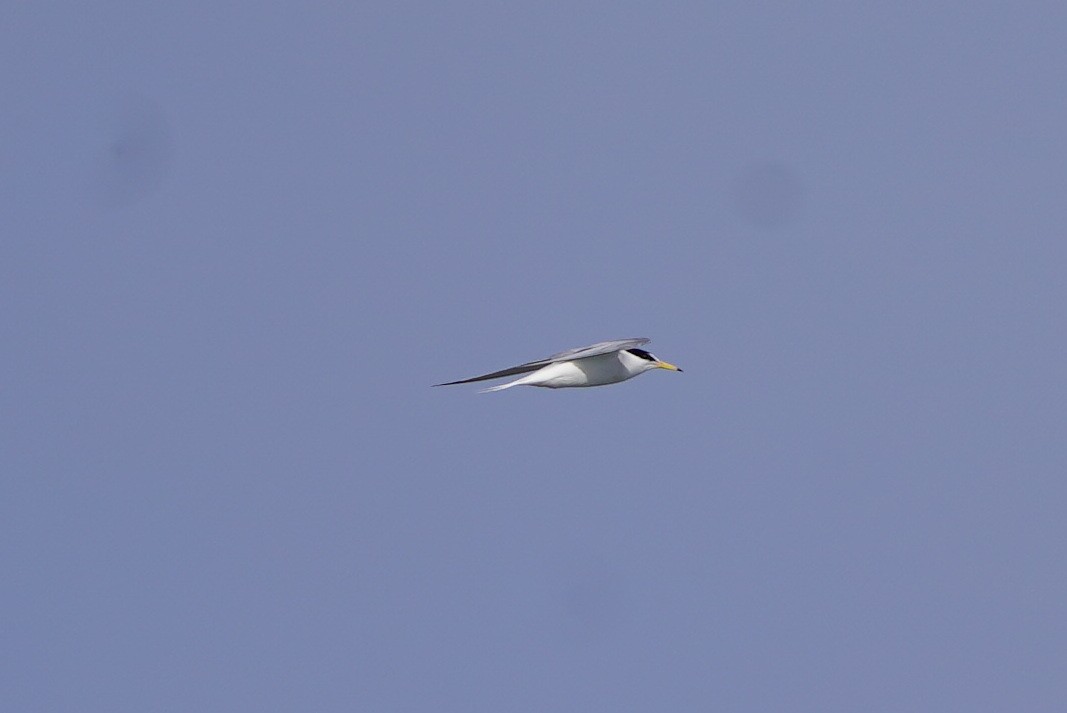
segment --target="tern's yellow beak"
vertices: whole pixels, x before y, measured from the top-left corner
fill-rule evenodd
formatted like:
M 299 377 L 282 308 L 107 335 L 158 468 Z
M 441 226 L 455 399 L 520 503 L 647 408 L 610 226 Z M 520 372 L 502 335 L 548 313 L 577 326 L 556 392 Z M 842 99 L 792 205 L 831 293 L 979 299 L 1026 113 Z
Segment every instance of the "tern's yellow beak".
M 656 364 L 659 368 L 673 371 L 682 372 L 683 370 L 676 366 L 672 364 L 662 361 L 657 361 Z

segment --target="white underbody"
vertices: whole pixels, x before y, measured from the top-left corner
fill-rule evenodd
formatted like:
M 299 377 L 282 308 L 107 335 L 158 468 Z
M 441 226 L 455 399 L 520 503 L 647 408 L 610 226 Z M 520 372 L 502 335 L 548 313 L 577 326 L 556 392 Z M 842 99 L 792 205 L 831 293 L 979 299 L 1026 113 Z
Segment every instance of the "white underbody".
M 495 391 L 521 385 L 556 388 L 590 387 L 623 382 L 649 369 L 651 363 L 624 351 L 620 351 L 581 359 L 553 363 L 511 382 L 486 389 L 485 391 Z

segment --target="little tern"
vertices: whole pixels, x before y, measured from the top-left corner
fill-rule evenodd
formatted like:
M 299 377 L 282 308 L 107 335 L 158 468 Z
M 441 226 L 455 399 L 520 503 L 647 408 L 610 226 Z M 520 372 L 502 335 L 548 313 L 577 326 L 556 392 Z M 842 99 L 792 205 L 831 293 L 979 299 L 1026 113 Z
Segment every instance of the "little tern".
M 513 381 L 486 389 L 481 392 L 492 392 L 523 385 L 553 388 L 594 387 L 622 382 L 651 370 L 660 369 L 682 372 L 677 366 L 660 360 L 640 347 L 651 342 L 646 338 L 634 338 L 601 342 L 590 346 L 564 351 L 547 358 L 522 364 L 514 367 L 470 378 L 433 385 L 442 386 L 477 382 L 522 374 L 528 375 Z

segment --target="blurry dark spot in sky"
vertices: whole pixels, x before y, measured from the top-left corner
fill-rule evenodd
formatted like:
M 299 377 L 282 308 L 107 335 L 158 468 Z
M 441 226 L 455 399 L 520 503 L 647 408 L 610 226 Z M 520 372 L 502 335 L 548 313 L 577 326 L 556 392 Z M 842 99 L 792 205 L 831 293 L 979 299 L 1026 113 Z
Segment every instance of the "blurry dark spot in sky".
M 563 592 L 565 624 L 571 635 L 581 638 L 599 638 L 608 630 L 618 625 L 624 598 L 624 584 L 619 576 L 604 563 L 593 561 L 576 568 L 567 579 Z
M 797 172 L 785 163 L 777 161 L 769 161 L 752 164 L 740 171 L 735 178 L 733 190 L 734 209 L 745 220 L 756 227 L 765 230 L 774 230 L 782 228 L 794 222 L 800 213 L 805 193 L 804 185 Z
M 130 95 L 113 101 L 100 136 L 98 147 L 93 153 L 88 179 L 90 192 L 102 206 L 115 208 L 131 205 L 156 192 L 163 184 L 171 164 L 171 134 L 165 115 L 155 102 L 141 95 Z

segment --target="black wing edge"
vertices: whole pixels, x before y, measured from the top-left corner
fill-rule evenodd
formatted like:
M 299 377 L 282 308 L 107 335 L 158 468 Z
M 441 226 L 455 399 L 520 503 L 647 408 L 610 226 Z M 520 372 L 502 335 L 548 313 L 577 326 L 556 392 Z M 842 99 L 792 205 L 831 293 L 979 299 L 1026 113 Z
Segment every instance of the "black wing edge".
M 528 373 L 537 370 L 550 363 L 548 360 L 541 360 L 484 375 L 456 381 L 432 385 L 434 387 L 470 383 L 501 378 L 514 375 Z

